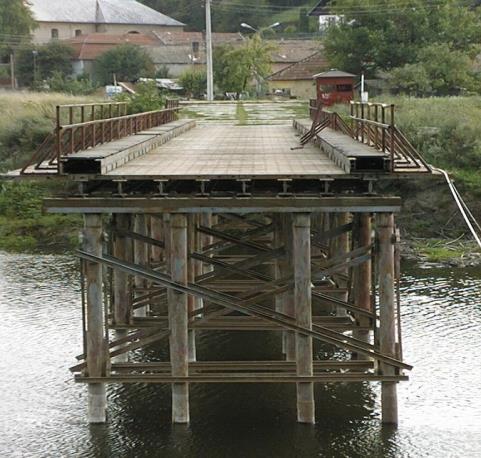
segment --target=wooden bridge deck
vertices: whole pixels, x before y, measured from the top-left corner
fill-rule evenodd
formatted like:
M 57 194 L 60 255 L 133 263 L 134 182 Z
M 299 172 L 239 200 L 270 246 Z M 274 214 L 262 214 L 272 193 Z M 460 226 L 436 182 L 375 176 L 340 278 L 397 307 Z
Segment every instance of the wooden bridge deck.
M 299 140 L 296 130 L 289 125 L 234 126 L 230 125 L 205 125 L 196 127 L 147 153 L 106 174 L 110 176 L 134 177 L 139 176 L 150 178 L 159 177 L 170 179 L 204 179 L 277 178 L 317 178 L 342 175 L 346 173 L 313 143 L 301 149 L 294 149 L 299 147 Z

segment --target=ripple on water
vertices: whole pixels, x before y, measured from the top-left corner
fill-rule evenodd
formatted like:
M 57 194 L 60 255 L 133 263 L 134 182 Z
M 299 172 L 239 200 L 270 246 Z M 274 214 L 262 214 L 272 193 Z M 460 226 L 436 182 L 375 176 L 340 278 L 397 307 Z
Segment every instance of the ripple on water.
M 415 366 L 410 381 L 399 386 L 401 424 L 398 432 L 380 428 L 379 384 L 341 384 L 316 386 L 317 425 L 314 429 L 295 424 L 295 386 L 270 386 L 198 385 L 191 387 L 191 406 L 192 424 L 188 427 L 173 427 L 170 423 L 170 390 L 167 386 L 133 385 L 109 387 L 109 423 L 91 428 L 85 422 L 86 393 L 84 387 L 73 384 L 68 368 L 81 347 L 81 317 L 78 290 L 77 263 L 66 256 L 0 255 L 0 311 L 2 318 L 2 357 L 0 361 L 0 384 L 2 407 L 0 411 L 0 455 L 29 457 L 76 456 L 88 457 L 147 456 L 237 457 L 252 456 L 306 457 L 317 456 L 356 457 L 473 457 L 481 455 L 481 369 L 477 363 L 481 348 L 479 333 L 481 326 L 481 273 L 474 271 L 435 271 L 412 268 L 403 279 L 403 320 L 405 357 Z M 242 359 L 247 351 L 255 358 L 273 358 L 281 351 L 275 335 L 210 333 L 200 333 L 198 345 L 200 359 Z M 166 360 L 168 351 L 165 343 L 145 352 L 153 360 Z

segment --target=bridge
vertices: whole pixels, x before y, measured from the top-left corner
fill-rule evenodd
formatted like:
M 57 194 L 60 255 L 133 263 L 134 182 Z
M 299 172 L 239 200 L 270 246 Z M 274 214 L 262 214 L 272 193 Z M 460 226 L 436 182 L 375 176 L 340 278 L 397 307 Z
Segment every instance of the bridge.
M 44 200 L 47 213 L 83 213 L 85 224 L 78 255 L 81 259 L 83 334 L 83 350 L 72 369 L 77 382 L 89 385 L 89 421 L 94 423 L 106 421 L 106 383 L 164 383 L 172 386 L 172 422 L 189 423 L 189 385 L 195 383 L 291 383 L 296 385 L 298 422 L 315 423 L 314 385 L 320 383 L 377 381 L 382 383 L 382 422 L 397 424 L 397 383 L 406 379 L 411 366 L 403 361 L 399 285 L 399 236 L 394 217 L 401 207 L 401 198 L 377 193 L 380 181 L 431 175 L 432 170 L 395 125 L 395 111 L 392 105 L 353 103 L 349 117 L 311 105 L 311 119 L 297 119 L 286 125 L 196 125 L 196 121 L 179 117 L 180 106 L 172 101 L 163 110 L 128 116 L 122 103 L 58 107 L 56 129 L 23 168 L 10 174 L 17 178 L 33 179 L 45 176 L 71 181 L 69 192 Z M 270 332 L 278 335 L 281 351 L 276 361 L 249 360 L 249 354 L 241 361 L 198 361 L 195 342 L 201 334 L 213 330 Z M 168 340 L 170 360 L 161 362 L 130 360 L 132 351 Z M 329 359 L 314 357 L 313 342 L 337 349 Z

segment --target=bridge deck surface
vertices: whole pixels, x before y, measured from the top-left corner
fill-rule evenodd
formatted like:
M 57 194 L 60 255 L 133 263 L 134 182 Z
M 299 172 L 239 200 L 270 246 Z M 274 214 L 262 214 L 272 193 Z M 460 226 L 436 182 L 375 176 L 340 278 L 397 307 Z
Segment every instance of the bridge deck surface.
M 106 175 L 113 177 L 147 177 L 185 179 L 234 178 L 322 178 L 347 174 L 332 161 L 316 146 L 311 144 L 297 150 L 300 144 L 297 132 L 291 125 L 262 125 L 244 126 L 222 125 L 203 125 L 195 128 L 175 138 L 154 150 L 111 171 Z

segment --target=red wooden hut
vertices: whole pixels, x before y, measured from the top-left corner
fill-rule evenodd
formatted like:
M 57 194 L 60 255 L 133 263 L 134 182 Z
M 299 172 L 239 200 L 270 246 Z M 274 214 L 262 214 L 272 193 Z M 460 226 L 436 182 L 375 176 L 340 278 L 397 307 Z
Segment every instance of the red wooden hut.
M 354 84 L 356 75 L 341 71 L 335 70 L 331 70 L 314 75 L 317 85 L 317 102 L 322 101 L 323 105 L 328 106 L 338 103 L 348 103 L 354 99 Z

